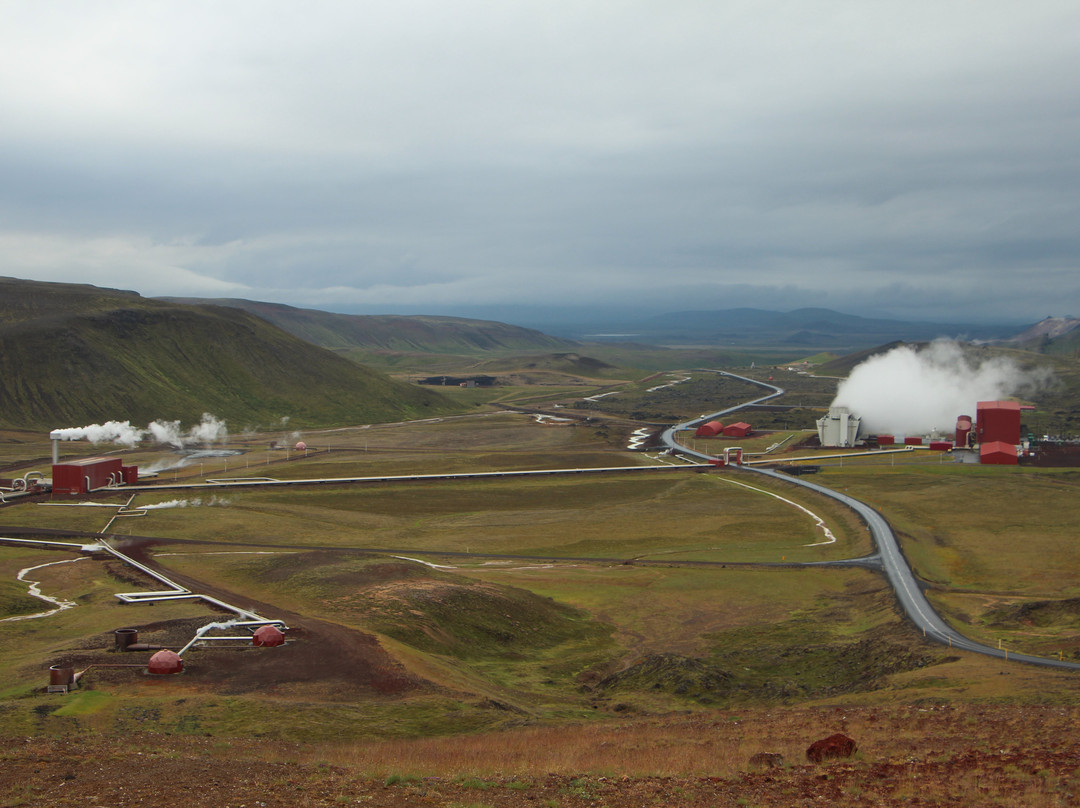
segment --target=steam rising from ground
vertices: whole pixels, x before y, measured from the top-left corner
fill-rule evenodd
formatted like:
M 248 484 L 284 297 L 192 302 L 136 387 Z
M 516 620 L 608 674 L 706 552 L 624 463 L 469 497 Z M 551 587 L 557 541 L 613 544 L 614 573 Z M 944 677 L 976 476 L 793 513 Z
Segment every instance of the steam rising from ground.
M 54 430 L 50 436 L 63 440 L 87 440 L 93 443 L 115 443 L 124 445 L 130 448 L 148 437 L 160 444 L 181 448 L 190 443 L 210 443 L 227 439 L 228 433 L 225 422 L 209 413 L 204 413 L 199 424 L 184 432 L 179 421 L 165 421 L 155 420 L 144 429 L 134 426 L 128 421 L 109 421 L 103 424 Z
M 226 506 L 230 504 L 230 500 L 214 496 L 205 502 L 200 498 L 190 499 L 175 499 L 153 504 L 137 506 L 139 510 L 150 510 L 208 506 Z
M 840 384 L 832 407 L 847 407 L 862 418 L 862 431 L 868 433 L 886 433 L 905 436 L 926 434 L 934 431 L 951 432 L 959 415 L 976 416 L 976 403 L 1030 392 L 1049 381 L 1048 373 L 1024 370 L 1007 358 L 994 356 L 977 361 L 956 342 L 940 340 L 920 351 L 911 346 L 902 346 L 867 360 L 855 367 L 848 378 Z

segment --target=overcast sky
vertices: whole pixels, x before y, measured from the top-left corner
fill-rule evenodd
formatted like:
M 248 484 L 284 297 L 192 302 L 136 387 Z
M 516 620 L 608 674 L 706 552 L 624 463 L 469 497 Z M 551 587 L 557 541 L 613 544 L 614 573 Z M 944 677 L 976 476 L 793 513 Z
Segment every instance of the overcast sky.
M 478 306 L 601 304 L 656 312 L 746 306 L 785 310 L 811 305 L 932 321 L 1032 320 L 1080 311 L 1080 4 L 1073 0 L 872 0 L 746 0 L 487 0 L 84 2 L 0 0 L 0 275 L 135 289 L 145 295 L 243 297 L 339 311 L 451 313 Z

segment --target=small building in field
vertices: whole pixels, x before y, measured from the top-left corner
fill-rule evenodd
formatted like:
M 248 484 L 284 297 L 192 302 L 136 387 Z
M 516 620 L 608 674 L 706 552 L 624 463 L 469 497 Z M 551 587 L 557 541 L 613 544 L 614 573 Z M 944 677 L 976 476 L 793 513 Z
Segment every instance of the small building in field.
M 748 437 L 752 430 L 751 425 L 745 422 L 737 422 L 728 425 L 722 429 L 724 437 Z
M 998 465 L 1017 465 L 1019 460 L 1016 445 L 1002 441 L 991 441 L 980 444 L 980 463 Z
M 710 421 L 699 425 L 695 433 L 695 437 L 714 437 L 722 433 L 724 429 L 724 425 L 719 421 Z

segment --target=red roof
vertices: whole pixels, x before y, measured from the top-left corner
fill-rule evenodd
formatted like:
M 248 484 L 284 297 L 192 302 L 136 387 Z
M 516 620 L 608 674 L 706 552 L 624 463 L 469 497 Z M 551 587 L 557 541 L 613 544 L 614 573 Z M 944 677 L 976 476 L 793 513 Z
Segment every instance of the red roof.
M 980 446 L 980 463 L 985 464 L 991 464 L 1014 465 L 1018 464 L 1017 450 L 1016 446 L 1002 441 L 983 442 Z

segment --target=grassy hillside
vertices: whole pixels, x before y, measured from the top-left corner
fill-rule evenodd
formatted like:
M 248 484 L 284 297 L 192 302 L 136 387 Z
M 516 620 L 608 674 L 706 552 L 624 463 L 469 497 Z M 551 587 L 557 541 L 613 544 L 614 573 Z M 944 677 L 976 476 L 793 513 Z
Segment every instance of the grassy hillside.
M 332 350 L 357 349 L 403 352 L 422 352 L 435 354 L 551 350 L 568 350 L 576 347 L 577 343 L 547 335 L 541 332 L 498 322 L 435 316 L 352 315 L 297 308 L 285 305 L 239 299 L 173 299 L 178 302 L 213 304 L 247 311 L 306 341 Z
M 235 424 L 249 426 L 281 422 L 282 417 L 303 426 L 394 420 L 448 411 L 454 407 L 437 393 L 395 381 L 296 338 L 245 312 L 213 306 L 189 306 L 144 299 L 133 293 L 83 286 L 0 279 L 0 425 L 7 427 L 53 427 L 113 419 L 146 422 L 159 418 L 195 421 L 206 411 Z

